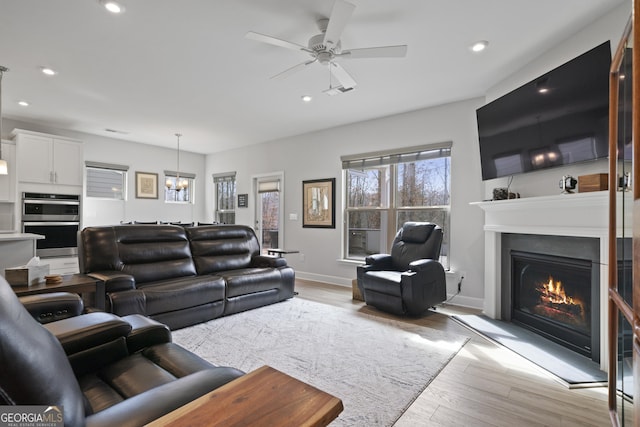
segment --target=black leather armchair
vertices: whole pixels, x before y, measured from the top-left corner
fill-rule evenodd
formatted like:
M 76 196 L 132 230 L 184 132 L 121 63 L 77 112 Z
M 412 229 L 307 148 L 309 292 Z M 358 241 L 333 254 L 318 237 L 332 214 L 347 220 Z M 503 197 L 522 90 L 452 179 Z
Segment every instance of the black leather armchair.
M 365 257 L 365 265 L 357 266 L 357 283 L 366 303 L 379 309 L 399 315 L 419 316 L 429 308 L 444 301 L 446 297 L 446 283 L 444 269 L 438 261 L 442 242 L 442 229 L 435 224 L 426 222 L 406 222 L 397 233 L 393 242 L 390 254 L 376 254 Z
M 64 426 L 141 426 L 243 375 L 241 371 L 232 368 L 215 366 L 172 342 L 168 327 L 138 314 L 121 318 L 110 313 L 96 312 L 41 324 L 34 319 L 20 302 L 4 279 L 0 277 L 0 405 L 42 405 L 63 407 Z

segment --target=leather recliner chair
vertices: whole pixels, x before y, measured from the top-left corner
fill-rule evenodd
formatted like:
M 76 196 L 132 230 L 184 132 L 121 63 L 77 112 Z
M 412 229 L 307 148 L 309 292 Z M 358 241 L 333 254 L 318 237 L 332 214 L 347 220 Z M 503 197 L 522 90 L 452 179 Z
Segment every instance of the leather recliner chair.
M 365 265 L 357 266 L 357 285 L 367 304 L 388 312 L 399 315 L 419 316 L 427 310 L 446 299 L 446 283 L 444 269 L 438 261 L 440 254 L 443 235 L 442 229 L 435 224 L 426 222 L 406 222 L 395 236 L 390 254 L 376 254 L 365 257 Z
M 0 405 L 42 405 L 63 407 L 64 426 L 141 426 L 243 375 L 241 371 L 227 367 L 217 367 L 172 342 L 169 329 L 164 325 L 139 315 L 134 315 L 121 318 L 110 313 L 94 312 L 47 323 L 43 325 L 37 322 L 20 302 L 5 280 L 0 277 Z M 51 309 L 40 306 L 35 311 L 45 312 Z M 71 301 L 72 312 L 79 307 Z

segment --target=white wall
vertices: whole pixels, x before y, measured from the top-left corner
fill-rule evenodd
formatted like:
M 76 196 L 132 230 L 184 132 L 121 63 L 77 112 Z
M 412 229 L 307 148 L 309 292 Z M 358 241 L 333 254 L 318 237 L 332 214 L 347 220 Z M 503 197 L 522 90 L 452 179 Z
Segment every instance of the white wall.
M 205 207 L 205 155 L 180 151 L 180 167 L 182 171 L 196 174 L 195 204 L 179 204 L 165 203 L 163 197 L 163 188 L 159 187 L 159 199 L 135 199 L 135 171 L 158 173 L 160 187 L 164 183 L 164 170 L 175 170 L 177 165 L 176 150 L 77 132 L 31 123 L 17 121 L 4 118 L 3 129 L 7 129 L 7 133 L 16 128 L 70 137 L 83 141 L 85 161 L 90 161 L 119 164 L 129 166 L 127 193 L 127 201 L 119 201 L 87 198 L 83 199 L 82 226 L 117 224 L 121 221 L 146 221 L 155 220 L 176 222 L 211 221 L 212 217 L 210 205 Z
M 315 279 L 348 286 L 355 275 L 355 265 L 340 261 L 342 242 L 342 199 L 338 197 L 336 209 L 338 227 L 334 230 L 302 228 L 301 222 L 288 220 L 289 213 L 297 213 L 301 218 L 301 184 L 302 180 L 336 177 L 338 192 L 342 189 L 341 155 L 360 153 L 384 149 L 452 140 L 451 269 L 466 272 L 461 294 L 452 302 L 482 308 L 484 267 L 484 252 L 483 212 L 478 208 L 469 206 L 469 202 L 490 198 L 493 188 L 507 185 L 507 178 L 482 182 L 480 172 L 475 109 L 484 104 L 484 99 L 474 99 L 284 139 L 261 145 L 209 155 L 207 159 L 207 174 L 231 171 L 237 171 L 237 193 L 250 193 L 250 208 L 237 210 L 237 223 L 254 225 L 253 197 L 251 183 L 251 175 L 285 170 L 285 223 L 284 227 L 285 247 L 299 249 L 304 256 L 294 254 L 287 257 L 290 264 L 296 269 L 298 277 Z M 487 100 L 493 100 L 609 39 L 614 50 L 630 12 L 630 4 L 624 4 L 548 52 L 533 60 L 519 71 L 503 79 L 488 91 Z M 561 175 L 568 174 L 574 176 L 607 171 L 607 161 L 596 162 L 525 174 L 514 177 L 511 188 L 525 197 L 556 194 L 560 192 L 558 185 Z M 455 292 L 456 279 L 449 277 L 448 294 Z
M 627 2 L 596 21 L 567 40 L 558 44 L 552 49 L 531 61 L 515 73 L 505 78 L 489 89 L 486 95 L 487 103 L 507 93 L 557 67 L 604 42 L 610 40 L 613 53 L 616 49 L 631 11 L 631 2 Z M 606 173 L 608 169 L 608 159 L 583 164 L 566 166 L 514 176 L 511 186 L 512 191 L 519 192 L 524 197 L 551 195 L 560 193 L 559 182 L 561 177 L 568 174 L 576 178 L 581 175 L 596 173 Z M 508 177 L 485 181 L 485 199 L 491 198 L 492 189 L 496 187 L 507 187 Z
M 483 249 L 482 211 L 468 204 L 482 198 L 482 187 L 474 110 L 484 102 L 480 98 L 344 126 L 280 140 L 247 148 L 212 154 L 207 157 L 207 174 L 233 171 L 237 171 L 237 192 L 250 194 L 250 207 L 245 209 L 237 209 L 236 222 L 253 226 L 255 220 L 251 176 L 285 170 L 284 196 L 285 204 L 284 247 L 300 250 L 301 254 L 288 255 L 287 260 L 297 270 L 297 276 L 350 286 L 355 274 L 355 264 L 340 261 L 343 238 L 342 170 L 340 156 L 387 149 L 448 141 L 452 141 L 452 170 L 451 269 L 466 271 L 462 294 L 457 299 L 473 305 L 480 303 L 483 293 Z M 336 200 L 336 229 L 311 229 L 302 227 L 302 180 L 336 178 L 337 195 Z M 288 219 L 291 213 L 297 214 L 299 219 L 294 221 Z
M 166 169 L 175 169 L 175 150 L 166 149 L 5 119 L 5 129 L 9 131 L 15 127 L 76 138 L 85 141 L 85 160 L 125 164 L 130 166 L 129 197 L 126 203 L 85 200 L 85 225 L 114 223 L 123 220 L 212 221 L 212 173 L 237 171 L 237 193 L 249 193 L 249 208 L 237 208 L 237 223 L 253 226 L 255 221 L 252 176 L 284 171 L 284 247 L 298 249 L 301 253 L 288 256 L 288 261 L 296 269 L 298 277 L 313 279 L 349 286 L 355 275 L 355 264 L 341 261 L 342 235 L 342 174 L 340 156 L 398 147 L 404 147 L 452 140 L 451 269 L 466 272 L 461 294 L 452 302 L 482 308 L 484 269 L 484 250 L 483 213 L 478 207 L 468 206 L 470 202 L 490 198 L 493 187 L 506 186 L 506 179 L 481 181 L 475 109 L 484 104 L 484 99 L 473 99 L 340 127 L 206 156 L 190 153 L 181 154 L 181 169 L 198 175 L 196 206 L 170 205 L 161 201 L 135 199 L 134 171 L 162 173 Z M 519 71 L 503 79 L 487 92 L 487 98 L 491 101 L 608 39 L 616 46 L 630 12 L 630 4 L 624 4 L 548 52 L 533 60 Z M 337 186 L 336 211 L 337 229 L 317 229 L 301 228 L 302 180 L 336 177 Z M 606 161 L 515 176 L 511 188 L 526 197 L 559 193 L 558 182 L 563 174 L 579 175 L 606 171 Z M 451 275 L 447 291 L 454 294 L 456 281 Z M 290 213 L 297 213 L 299 220 L 288 220 Z

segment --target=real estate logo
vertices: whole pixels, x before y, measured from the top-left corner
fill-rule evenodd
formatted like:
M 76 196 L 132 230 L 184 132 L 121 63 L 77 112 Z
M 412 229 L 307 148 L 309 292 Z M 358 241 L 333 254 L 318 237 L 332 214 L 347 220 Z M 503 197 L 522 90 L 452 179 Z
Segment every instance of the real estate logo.
M 0 406 L 0 427 L 64 427 L 63 406 L 31 405 L 16 405 L 14 406 Z

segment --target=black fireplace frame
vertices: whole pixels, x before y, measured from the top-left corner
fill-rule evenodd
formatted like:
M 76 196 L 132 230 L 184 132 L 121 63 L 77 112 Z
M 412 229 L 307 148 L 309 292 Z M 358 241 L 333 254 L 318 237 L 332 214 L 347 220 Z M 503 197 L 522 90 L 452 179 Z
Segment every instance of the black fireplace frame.
M 593 278 L 589 277 L 589 289 L 585 290 L 589 298 L 589 305 L 588 334 L 584 332 L 540 315 L 532 314 L 518 309 L 518 301 L 520 297 L 516 284 L 518 280 L 517 276 L 520 272 L 515 267 L 514 259 L 532 263 L 541 263 L 548 264 L 550 268 L 583 270 L 588 276 L 592 276 L 593 264 L 590 260 L 556 256 L 552 256 L 524 251 L 511 250 L 512 269 L 511 282 L 513 289 L 512 293 L 511 314 L 512 321 L 570 349 L 591 359 L 592 348 L 591 331 L 594 327 L 592 309 L 600 310 L 598 306 L 594 307 L 592 302 L 594 290 L 592 284 Z
M 600 362 L 600 338 L 601 334 L 600 321 L 600 239 L 591 237 L 565 236 L 511 233 L 501 233 L 501 319 L 512 322 L 512 308 L 513 298 L 511 285 L 512 277 L 511 252 L 516 251 L 526 252 L 554 257 L 574 258 L 591 262 L 592 266 L 591 273 L 591 333 L 588 358 L 598 363 Z M 580 354 L 585 355 L 585 351 L 578 351 L 574 348 L 568 347 Z M 552 340 L 565 346 L 560 340 Z

